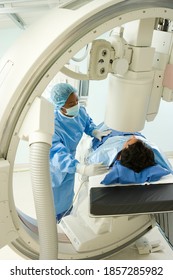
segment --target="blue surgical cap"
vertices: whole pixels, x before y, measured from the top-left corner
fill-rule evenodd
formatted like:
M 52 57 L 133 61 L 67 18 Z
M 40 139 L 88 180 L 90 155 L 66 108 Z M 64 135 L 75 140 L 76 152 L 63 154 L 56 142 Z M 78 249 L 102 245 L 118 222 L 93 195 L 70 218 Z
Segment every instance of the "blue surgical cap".
M 54 85 L 51 91 L 51 98 L 54 103 L 58 109 L 59 109 L 64 106 L 64 105 L 71 93 L 76 93 L 77 91 L 74 87 L 67 83 L 61 83 Z

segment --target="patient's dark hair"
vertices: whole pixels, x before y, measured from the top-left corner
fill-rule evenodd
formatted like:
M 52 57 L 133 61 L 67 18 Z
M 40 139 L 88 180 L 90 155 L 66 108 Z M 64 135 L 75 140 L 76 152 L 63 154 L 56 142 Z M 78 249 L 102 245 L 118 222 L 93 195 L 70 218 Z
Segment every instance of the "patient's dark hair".
M 133 170 L 138 173 L 147 167 L 155 165 L 154 156 L 154 154 L 151 148 L 148 147 L 145 143 L 140 140 L 138 140 L 138 141 L 128 146 L 128 148 L 124 148 L 121 152 L 121 154 L 120 163 L 124 166 Z

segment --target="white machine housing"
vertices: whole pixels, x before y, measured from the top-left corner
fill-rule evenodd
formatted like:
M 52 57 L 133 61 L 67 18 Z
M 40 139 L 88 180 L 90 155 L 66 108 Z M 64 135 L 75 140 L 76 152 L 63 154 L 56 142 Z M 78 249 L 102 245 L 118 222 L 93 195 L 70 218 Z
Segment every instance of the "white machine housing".
M 111 78 L 105 122 L 114 129 L 133 131 L 143 128 L 145 119 L 152 120 L 157 113 L 161 97 L 168 101 L 172 101 L 172 84 L 168 76 L 172 71 L 172 34 L 165 32 L 164 35 L 161 31 L 153 32 L 160 38 L 150 45 L 153 26 L 153 18 L 167 18 L 173 21 L 172 0 L 159 1 L 155 0 L 145 2 L 141 0 L 136 1 L 110 0 L 96 0 L 76 10 L 61 9 L 55 8 L 36 24 L 24 32 L 23 36 L 10 48 L 0 61 L 0 157 L 0 173 L 1 177 L 0 196 L 0 222 L 3 226 L 3 230 L 0 234 L 0 246 L 2 247 L 8 244 L 19 254 L 26 258 L 35 259 L 42 258 L 54 259 L 56 254 L 58 259 L 73 259 L 102 258 L 129 244 L 153 227 L 153 217 L 149 215 L 139 215 L 134 229 L 132 219 L 126 218 L 124 223 L 120 223 L 122 232 L 126 233 L 122 240 L 121 235 L 114 235 L 115 240 L 107 238 L 107 247 L 104 247 L 104 231 L 99 237 L 100 241 L 98 247 L 93 249 L 91 245 L 97 238 L 98 232 L 84 245 L 85 251 L 77 252 L 72 244 L 68 242 L 59 241 L 58 247 L 51 251 L 53 243 L 51 228 L 56 228 L 52 218 L 52 211 L 45 217 L 44 224 L 52 221 L 50 228 L 42 227 L 40 215 L 37 215 L 37 222 L 16 210 L 13 194 L 13 170 L 16 151 L 20 140 L 19 136 L 23 122 L 36 97 L 40 97 L 51 80 L 77 52 L 87 44 L 93 41 L 106 32 L 120 26 L 124 26 L 124 30 L 127 30 L 126 25 L 130 22 L 136 21 L 137 36 L 130 42 L 125 35 L 123 40 L 121 31 L 119 43 L 124 47 L 125 53 L 113 42 L 114 50 L 106 43 L 107 48 L 111 50 L 110 60 L 114 60 L 111 67 L 106 64 L 104 65 Z M 110 105 L 117 102 L 123 107 L 118 109 L 118 122 L 115 107 Z M 155 59 L 152 67 L 151 61 L 141 59 L 141 55 Z M 46 203 L 39 208 L 41 217 L 45 211 Z M 41 236 L 46 238 L 47 244 L 41 241 L 37 239 Z M 47 190 L 51 199 L 51 185 L 47 185 Z M 160 44 L 162 40 L 167 43 L 163 45 L 160 51 Z M 46 193 L 43 192 L 43 201 L 46 201 Z M 117 52 L 118 56 L 113 59 L 112 54 Z M 88 79 L 88 74 L 82 75 L 83 79 Z M 105 71 L 100 68 L 101 72 L 96 72 L 105 75 Z M 129 108 L 128 115 L 122 113 Z M 37 182 L 42 178 L 38 175 Z M 31 41 L 34 51 L 31 51 Z M 142 64 L 138 63 L 139 58 Z M 144 36 L 143 28 L 146 32 Z M 90 73 L 95 72 L 90 69 Z M 116 92 L 116 97 L 112 96 Z M 162 83 L 164 76 L 164 85 Z

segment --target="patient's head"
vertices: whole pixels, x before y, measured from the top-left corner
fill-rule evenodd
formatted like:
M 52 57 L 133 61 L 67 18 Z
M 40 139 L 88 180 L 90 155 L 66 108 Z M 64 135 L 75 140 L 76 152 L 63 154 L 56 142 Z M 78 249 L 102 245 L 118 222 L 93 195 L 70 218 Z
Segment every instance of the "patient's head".
M 124 166 L 133 170 L 136 172 L 140 172 L 141 171 L 145 168 L 151 166 L 152 166 L 155 164 L 154 159 L 154 154 L 151 148 L 150 148 L 142 141 L 132 136 L 124 145 L 119 157 L 120 163 Z

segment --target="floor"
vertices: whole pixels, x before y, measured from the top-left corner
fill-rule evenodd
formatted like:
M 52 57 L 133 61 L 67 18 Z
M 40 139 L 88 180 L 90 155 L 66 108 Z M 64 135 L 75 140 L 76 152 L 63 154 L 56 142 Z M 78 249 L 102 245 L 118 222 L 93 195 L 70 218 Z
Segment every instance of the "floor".
M 150 244 L 150 242 L 159 243 L 160 247 L 155 249 L 157 251 L 143 254 L 144 252 L 140 254 L 135 243 L 126 248 L 119 252 L 109 257 L 108 259 L 113 260 L 173 260 L 173 250 L 166 240 L 163 234 L 157 225 L 144 236 Z M 35 217 L 35 213 L 32 193 L 31 186 L 30 175 L 27 167 L 21 167 L 19 166 L 15 169 L 13 181 L 14 189 L 14 198 L 16 206 L 25 213 L 31 215 L 29 216 Z M 0 260 L 21 260 L 22 258 L 13 251 L 7 246 L 0 249 Z

